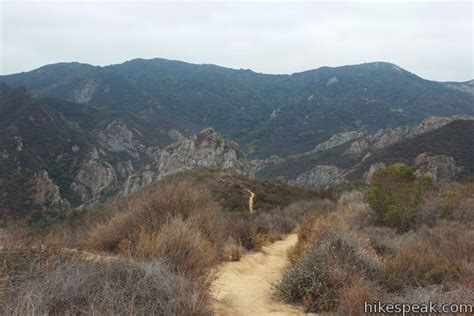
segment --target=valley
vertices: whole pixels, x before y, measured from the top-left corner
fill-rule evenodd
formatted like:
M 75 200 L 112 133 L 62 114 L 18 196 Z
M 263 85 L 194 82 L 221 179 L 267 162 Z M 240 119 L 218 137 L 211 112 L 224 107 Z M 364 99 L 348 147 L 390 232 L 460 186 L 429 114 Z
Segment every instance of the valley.
M 445 161 L 438 167 L 450 170 L 439 175 L 453 179 L 463 178 L 472 175 L 471 155 L 472 143 L 450 133 L 445 133 L 453 143 L 447 147 L 428 141 L 422 150 L 412 144 L 430 134 L 462 124 L 458 132 L 469 135 L 474 112 L 473 100 L 467 83 L 439 83 L 425 80 L 390 63 L 372 63 L 331 68 L 326 67 L 290 75 L 267 75 L 245 70 L 236 70 L 210 65 L 198 65 L 162 59 L 137 59 L 117 65 L 98 67 L 76 63 L 63 63 L 45 66 L 31 72 L 1 76 L 1 126 L 3 130 L 0 141 L 2 215 L 30 217 L 32 221 L 57 218 L 77 207 L 93 207 L 107 200 L 127 196 L 169 174 L 197 167 L 217 167 L 265 179 L 280 179 L 294 185 L 315 189 L 322 189 L 356 180 L 364 181 L 375 168 L 385 163 L 424 163 L 423 172 L 437 173 L 437 161 Z M 389 160 L 385 158 L 392 147 L 402 154 Z

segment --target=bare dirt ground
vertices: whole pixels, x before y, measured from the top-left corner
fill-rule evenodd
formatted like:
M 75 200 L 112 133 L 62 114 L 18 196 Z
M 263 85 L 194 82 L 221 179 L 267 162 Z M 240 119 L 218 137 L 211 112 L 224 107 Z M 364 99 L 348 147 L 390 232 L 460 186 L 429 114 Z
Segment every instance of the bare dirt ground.
M 221 265 L 218 270 L 218 279 L 214 282 L 211 292 L 214 299 L 214 310 L 216 315 L 300 315 L 304 314 L 302 308 L 284 303 L 275 298 L 273 285 L 280 279 L 284 268 L 288 260 L 287 253 L 297 242 L 297 234 L 290 234 L 284 239 L 263 247 L 261 252 L 253 252 L 244 254 L 239 262 L 227 262 Z

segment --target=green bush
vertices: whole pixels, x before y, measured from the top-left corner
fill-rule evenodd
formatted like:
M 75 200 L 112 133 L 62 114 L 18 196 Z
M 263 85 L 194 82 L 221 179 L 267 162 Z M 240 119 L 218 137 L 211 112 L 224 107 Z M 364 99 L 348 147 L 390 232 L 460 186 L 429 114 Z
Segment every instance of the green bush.
M 372 176 L 371 185 L 367 192 L 366 199 L 371 209 L 370 215 L 376 224 L 395 228 L 400 231 L 408 231 L 416 223 L 415 219 L 419 208 L 423 201 L 423 195 L 432 185 L 432 179 L 424 176 L 417 177 L 412 168 L 404 165 L 393 165 L 379 170 Z

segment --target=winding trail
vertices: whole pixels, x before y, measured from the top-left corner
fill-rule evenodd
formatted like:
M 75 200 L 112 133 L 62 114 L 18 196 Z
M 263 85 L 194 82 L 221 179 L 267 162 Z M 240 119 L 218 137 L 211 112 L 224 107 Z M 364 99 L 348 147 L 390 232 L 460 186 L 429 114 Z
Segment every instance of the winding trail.
M 254 206 L 255 197 L 256 197 L 255 193 L 251 191 L 248 189 L 245 190 L 250 194 L 248 202 L 248 206 L 250 214 L 255 212 L 253 205 Z
M 240 261 L 223 263 L 219 268 L 218 273 L 218 278 L 212 286 L 211 293 L 214 299 L 214 311 L 216 315 L 300 315 L 304 314 L 302 308 L 280 302 L 274 297 L 274 291 L 273 286 L 281 277 L 284 268 L 288 260 L 287 253 L 297 242 L 297 234 L 290 234 L 284 239 L 263 247 L 261 252 L 252 252 L 243 255 Z

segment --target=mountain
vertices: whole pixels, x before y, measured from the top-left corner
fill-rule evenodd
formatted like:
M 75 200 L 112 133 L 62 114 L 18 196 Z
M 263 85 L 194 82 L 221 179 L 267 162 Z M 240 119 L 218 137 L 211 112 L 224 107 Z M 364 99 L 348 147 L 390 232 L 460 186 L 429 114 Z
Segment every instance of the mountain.
M 160 59 L 146 60 L 139 59 L 116 65 L 100 67 L 76 63 L 64 63 L 45 66 L 31 72 L 0 77 L 0 94 L 0 214 L 36 220 L 61 217 L 76 207 L 88 207 L 107 200 L 125 196 L 169 174 L 200 167 L 229 169 L 239 174 L 266 179 L 279 179 L 294 185 L 312 188 L 321 188 L 365 177 L 378 166 L 394 161 L 415 164 L 424 172 L 433 172 L 441 163 L 449 167 L 433 175 L 441 177 L 470 176 L 473 170 L 470 164 L 472 145 L 462 134 L 462 128 L 448 129 L 452 124 L 471 120 L 474 109 L 473 98 L 469 88 L 472 83 L 441 83 L 424 80 L 390 63 L 373 63 L 332 68 L 326 67 L 290 75 L 269 75 L 208 65 L 198 65 Z M 431 149 L 439 136 L 444 148 Z
M 113 197 L 126 195 L 168 174 L 197 167 L 219 167 L 247 174 L 251 173 L 251 165 L 236 143 L 226 139 L 212 129 L 206 129 L 196 135 L 184 137 L 178 131 L 163 124 L 156 126 L 125 112 L 112 112 L 107 109 L 92 107 L 55 98 L 35 98 L 23 88 L 11 88 L 4 84 L 0 85 L 0 214 L 17 217 L 25 217 L 33 220 L 62 217 L 73 208 L 80 205 L 90 205 Z
M 374 163 L 383 162 L 382 158 L 374 154 L 397 144 L 403 144 L 408 140 L 419 137 L 432 131 L 440 130 L 445 126 L 457 120 L 473 122 L 474 117 L 454 115 L 450 117 L 428 117 L 418 124 L 410 126 L 401 126 L 394 128 L 386 128 L 370 133 L 366 131 L 349 131 L 333 135 L 327 140 L 318 145 L 312 150 L 303 154 L 290 156 L 286 159 L 266 164 L 256 172 L 257 176 L 263 178 L 282 178 L 287 179 L 294 184 L 313 188 L 326 186 L 341 183 L 347 180 L 346 173 L 360 163 L 370 161 Z M 411 158 L 392 153 L 391 156 L 395 158 L 396 162 L 414 162 Z M 436 146 L 434 138 L 426 138 L 426 146 Z M 466 151 L 470 150 L 469 143 L 463 143 L 459 147 Z M 451 155 L 450 151 L 454 147 L 446 146 L 446 152 Z M 461 165 L 466 165 L 466 161 L 462 158 Z M 362 179 L 363 173 L 356 173 Z M 407 154 L 404 150 L 400 152 Z
M 444 83 L 446 87 L 456 90 L 466 92 L 472 94 L 470 95 L 474 95 L 474 80 L 469 80 L 471 81 L 461 82 L 448 82 Z
M 254 167 L 251 161 L 249 161 L 236 143 L 225 138 L 220 134 L 211 128 L 205 128 L 197 134 L 185 137 L 153 153 L 149 162 L 144 168 L 140 169 L 129 175 L 123 184 L 118 196 L 124 196 L 137 191 L 142 187 L 150 184 L 167 175 L 190 169 L 208 167 L 215 167 L 230 170 L 240 174 L 251 175 Z
M 46 98 L 35 98 L 23 88 L 12 89 L 4 84 L 0 84 L 0 183 L 1 213 L 16 214 L 22 216 L 26 213 L 32 216 L 56 216 L 83 202 L 85 198 L 94 198 L 106 192 L 108 188 L 100 180 L 108 175 L 112 165 L 118 166 L 124 161 L 133 160 L 138 165 L 139 155 L 144 155 L 145 150 L 163 143 L 167 144 L 173 141 L 166 133 L 157 133 L 146 124 L 127 114 L 118 114 L 58 99 Z M 94 171 L 88 174 L 87 166 L 93 166 Z M 121 124 L 130 128 L 124 128 L 117 122 L 127 122 Z M 98 158 L 94 164 L 92 158 Z M 135 136 L 139 141 L 133 141 Z
M 474 174 L 474 120 L 454 120 L 444 126 L 416 136 L 376 151 L 358 164 L 346 175 L 348 179 L 357 179 L 364 175 L 370 175 L 376 169 L 384 165 L 396 163 L 403 163 L 415 166 L 419 173 L 426 174 L 438 179 L 461 177 L 472 177 Z
M 288 75 L 271 75 L 256 73 L 249 70 L 237 70 L 207 64 L 199 65 L 162 59 L 136 59 L 122 64 L 100 67 L 76 63 L 64 63 L 45 66 L 30 72 L 4 76 L 0 76 L 0 80 L 12 86 L 24 86 L 37 96 L 54 97 L 96 108 L 106 109 L 116 113 L 127 113 L 140 118 L 152 125 L 164 124 L 175 129 L 184 135 L 191 135 L 209 126 L 240 144 L 249 157 L 263 159 L 273 155 L 285 157 L 309 151 L 335 134 L 353 130 L 373 132 L 382 128 L 391 128 L 419 123 L 425 116 L 474 115 L 473 95 L 455 83 L 448 84 L 425 80 L 390 63 L 379 62 L 331 68 L 326 67 Z

